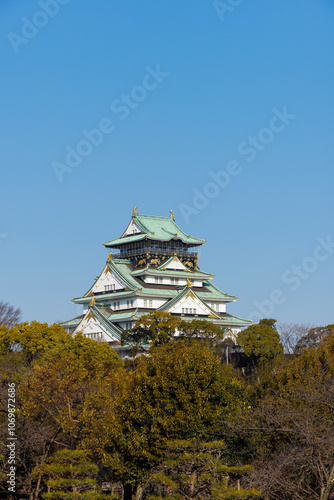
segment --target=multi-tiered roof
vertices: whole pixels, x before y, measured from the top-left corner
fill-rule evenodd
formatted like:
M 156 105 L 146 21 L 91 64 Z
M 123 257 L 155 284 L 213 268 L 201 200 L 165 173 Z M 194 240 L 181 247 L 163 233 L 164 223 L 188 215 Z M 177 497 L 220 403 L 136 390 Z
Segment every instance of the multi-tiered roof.
M 135 206 L 130 223 L 120 238 L 105 242 L 104 246 L 112 250 L 102 271 L 88 291 L 81 297 L 72 299 L 74 303 L 83 304 L 83 315 L 62 324 L 71 332 L 81 331 L 86 335 L 94 339 L 107 341 L 116 347 L 120 341 L 122 331 L 126 328 L 131 328 L 137 319 L 153 310 L 169 312 L 186 320 L 205 319 L 226 329 L 227 334 L 234 336 L 242 327 L 250 325 L 250 321 L 230 315 L 226 311 L 226 303 L 235 302 L 237 297 L 223 292 L 212 283 L 213 274 L 201 271 L 198 267 L 198 247 L 204 244 L 205 240 L 187 235 L 175 222 L 172 210 L 170 217 L 152 216 L 137 214 Z

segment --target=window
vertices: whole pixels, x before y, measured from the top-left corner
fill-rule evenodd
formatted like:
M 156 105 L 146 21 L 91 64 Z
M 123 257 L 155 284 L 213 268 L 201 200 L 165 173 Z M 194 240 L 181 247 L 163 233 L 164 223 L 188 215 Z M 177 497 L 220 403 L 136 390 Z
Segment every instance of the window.
M 196 309 L 194 308 L 182 308 L 182 314 L 188 314 L 195 315 L 196 313 Z
M 144 299 L 143 303 L 144 301 L 144 308 L 147 308 L 147 299 Z
M 102 339 L 102 332 L 97 332 L 95 333 L 85 334 L 85 336 L 93 340 L 97 341 L 101 341 Z
M 158 284 L 161 283 L 159 284 L 163 283 L 163 278 L 161 277 L 155 277 L 155 284 Z
M 149 301 L 149 307 L 152 308 L 153 306 L 153 302 L 151 298 Z
M 120 302 L 118 301 L 119 302 L 114 302 L 113 305 L 115 310 L 118 309 L 120 309 Z
M 126 329 L 131 329 L 131 322 L 126 322 Z
M 115 284 L 110 284 L 112 285 L 105 285 L 104 287 L 106 292 L 107 291 L 115 290 Z
M 177 278 L 171 278 L 171 284 L 173 284 L 177 285 L 179 283 L 179 279 Z

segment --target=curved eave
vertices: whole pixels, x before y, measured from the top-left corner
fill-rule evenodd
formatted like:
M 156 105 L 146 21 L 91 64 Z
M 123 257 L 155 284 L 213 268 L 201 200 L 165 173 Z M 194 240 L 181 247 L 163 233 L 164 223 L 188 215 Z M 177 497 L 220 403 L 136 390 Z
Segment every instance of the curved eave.
M 123 289 L 123 291 L 107 293 L 102 293 L 94 294 L 95 300 L 106 299 L 114 299 L 122 297 L 126 298 L 129 297 L 137 295 L 135 290 L 124 291 Z M 86 296 L 74 298 L 72 298 L 72 302 L 82 304 L 88 303 L 92 300 L 92 295 L 88 296 Z
M 126 236 L 105 242 L 102 244 L 107 248 L 112 248 L 119 249 L 126 244 L 145 240 L 145 239 L 153 241 L 161 241 L 168 242 L 174 240 L 179 240 L 191 247 L 200 246 L 204 244 L 206 240 L 202 240 L 194 238 L 182 237 L 182 235 L 178 235 L 176 236 L 172 235 L 169 237 L 164 238 L 160 238 L 153 234 L 136 234 L 134 235 Z

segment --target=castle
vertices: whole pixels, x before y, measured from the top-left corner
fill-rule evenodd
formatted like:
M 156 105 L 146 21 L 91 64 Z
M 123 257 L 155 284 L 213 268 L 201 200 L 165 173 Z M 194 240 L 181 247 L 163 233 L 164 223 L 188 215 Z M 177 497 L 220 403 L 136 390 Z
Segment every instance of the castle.
M 228 337 L 235 338 L 240 329 L 249 325 L 251 321 L 233 316 L 226 312 L 226 303 L 236 302 L 237 297 L 223 292 L 213 284 L 213 274 L 201 271 L 198 266 L 198 248 L 205 243 L 204 239 L 195 238 L 187 234 L 176 224 L 172 210 L 169 217 L 155 216 L 138 214 L 135 206 L 130 223 L 122 235 L 118 238 L 105 242 L 104 246 L 111 250 L 102 271 L 88 291 L 81 297 L 71 299 L 74 303 L 83 305 L 83 315 L 61 324 L 67 331 L 75 333 L 80 331 L 92 339 L 107 342 L 122 354 L 120 343 L 122 331 L 131 328 L 141 316 L 155 310 L 168 312 L 185 320 L 204 319 L 224 328 Z

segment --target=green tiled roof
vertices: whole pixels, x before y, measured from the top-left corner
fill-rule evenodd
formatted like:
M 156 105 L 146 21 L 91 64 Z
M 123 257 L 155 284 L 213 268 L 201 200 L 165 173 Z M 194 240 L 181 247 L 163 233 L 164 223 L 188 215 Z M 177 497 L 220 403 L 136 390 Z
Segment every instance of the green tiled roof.
M 116 338 L 116 339 L 120 341 L 122 329 L 121 329 L 106 318 L 99 308 L 94 305 L 90 309 L 97 320 L 99 320 L 107 330 L 113 334 Z
M 180 290 L 178 290 L 176 295 L 170 300 L 168 301 L 164 304 L 157 310 L 161 311 L 166 311 L 168 310 L 178 302 L 189 290 L 190 289 L 186 286 Z
M 154 268 L 143 268 L 145 269 L 140 269 L 132 272 L 132 276 L 142 276 L 146 274 L 154 276 L 177 276 L 187 278 L 197 278 L 195 277 L 209 279 L 215 275 L 207 273 L 198 270 L 196 271 L 186 270 L 188 271 L 178 270 L 161 270 Z
M 209 317 L 205 318 L 205 321 L 209 321 L 220 326 L 232 326 L 239 327 L 248 326 L 253 323 L 252 322 L 252 321 L 241 318 L 236 317 L 226 313 L 226 314 L 222 315 L 222 317 L 218 319 Z M 195 319 L 203 319 L 201 318 L 195 318 L 192 316 L 182 316 L 182 320 L 189 321 L 191 321 Z
M 207 285 L 210 291 L 214 296 L 213 298 L 222 298 L 227 300 L 228 301 L 233 301 L 237 299 L 237 296 L 234 295 L 230 295 L 222 291 L 211 282 L 208 282 Z
M 129 289 L 120 291 L 107 293 L 95 296 L 97 300 L 117 300 L 121 298 L 125 298 L 132 297 L 136 295 L 148 295 L 165 297 L 168 299 L 177 295 L 180 289 L 176 288 L 165 289 L 163 288 L 152 288 L 148 286 L 143 282 L 139 283 L 134 276 L 140 276 L 146 269 L 134 271 L 129 259 L 112 259 L 108 264 L 110 271 L 114 273 Z M 199 271 L 192 271 L 188 272 L 180 271 L 186 277 L 194 277 L 205 278 L 203 282 L 205 286 L 205 292 L 196 290 L 196 293 L 201 300 L 206 301 L 210 301 L 219 299 L 228 302 L 234 301 L 237 297 L 223 292 L 207 279 L 213 275 Z M 92 296 L 87 294 L 92 290 L 94 284 L 83 297 L 72 298 L 73 303 L 87 303 L 91 300 Z M 148 267 L 147 271 L 153 275 L 162 276 L 168 274 L 175 275 L 175 271 L 159 271 Z
M 65 322 L 60 323 L 60 326 L 64 327 L 62 328 L 78 326 L 82 320 L 84 316 L 85 315 L 81 315 L 77 317 L 72 319 Z
M 215 316 L 220 316 L 218 315 L 220 314 L 215 311 L 202 300 L 199 296 L 191 287 L 185 286 L 175 297 L 161 306 L 158 310 L 161 311 L 167 311 L 172 307 L 191 290 L 192 290 L 192 292 L 198 299 L 202 301 L 204 306 L 209 309 L 211 313 Z
M 111 259 L 109 262 L 109 269 L 113 272 L 118 276 L 121 281 L 126 282 L 127 286 L 132 290 L 137 289 L 135 288 L 140 288 L 140 285 L 132 276 L 133 267 L 128 259 Z
M 223 320 L 226 324 L 234 326 L 247 326 L 252 324 L 252 322 L 253 321 L 242 318 L 241 318 L 231 315 L 227 313 L 224 313 L 219 321 Z
M 173 239 L 178 239 L 190 245 L 203 245 L 206 240 L 193 237 L 187 234 L 177 225 L 172 217 L 168 217 L 144 215 L 137 214 L 132 217 L 132 220 L 141 231 L 140 233 L 111 240 L 104 243 L 105 247 L 112 247 L 121 245 L 126 243 L 140 241 L 146 238 L 152 240 L 165 241 L 169 241 Z
M 136 292 L 132 290 L 129 291 L 124 291 L 105 293 L 97 295 L 94 295 L 96 301 L 102 300 L 102 298 L 105 302 L 107 299 L 111 301 L 115 300 L 119 300 L 121 298 L 128 298 L 136 296 Z M 82 304 L 89 303 L 92 298 L 92 295 L 89 296 L 85 295 L 81 297 L 72 298 L 72 302 Z
M 143 313 L 138 313 L 137 309 L 133 312 L 128 311 L 124 312 L 114 313 L 109 315 L 108 318 L 109 321 L 118 322 L 119 322 L 127 320 L 138 319 Z

